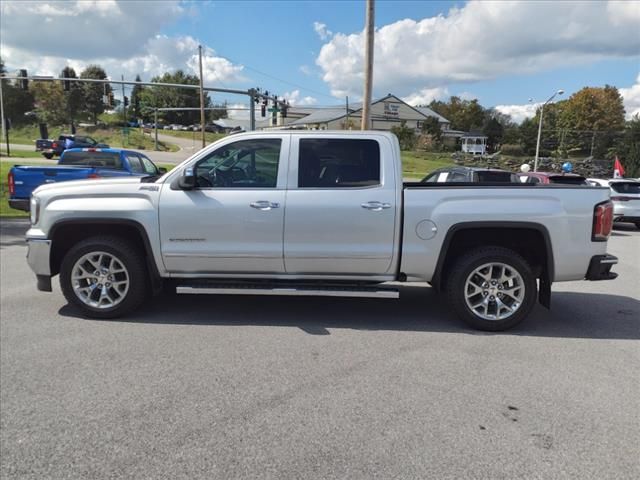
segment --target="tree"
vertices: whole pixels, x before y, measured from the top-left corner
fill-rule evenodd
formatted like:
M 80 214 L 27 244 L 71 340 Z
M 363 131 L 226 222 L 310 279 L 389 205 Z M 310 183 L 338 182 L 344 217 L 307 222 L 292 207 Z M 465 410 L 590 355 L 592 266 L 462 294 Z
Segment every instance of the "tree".
M 485 118 L 485 109 L 479 103 L 477 99 L 469 100 L 463 100 L 456 96 L 451 96 L 448 102 L 438 101 L 432 101 L 429 107 L 436 112 L 448 119 L 451 123 L 451 128 L 455 130 L 469 131 L 473 129 L 478 129 L 482 128 Z
M 500 122 L 494 117 L 490 117 L 485 123 L 483 128 L 483 132 L 487 137 L 487 144 L 488 148 L 491 153 L 495 152 L 502 143 L 504 132 L 504 128 Z
M 141 103 L 141 93 L 143 89 L 143 86 L 136 84 L 132 89 L 130 102 L 131 110 L 130 108 L 131 116 L 135 119 L 142 118 Z M 135 77 L 135 82 L 141 82 L 141 78 L 139 74 Z
M 159 86 L 145 88 L 141 90 L 140 95 L 141 108 L 146 107 L 150 109 L 157 108 L 196 107 L 200 107 L 200 101 L 198 89 L 187 88 L 183 89 Z M 159 117 L 166 122 L 187 125 L 200 122 L 200 113 L 195 110 L 193 111 L 174 111 L 160 112 Z M 151 82 L 180 84 L 189 85 L 199 85 L 199 78 L 194 75 L 190 75 L 181 70 L 171 73 L 166 73 L 159 77 L 152 78 Z M 211 103 L 209 96 L 205 94 L 205 108 L 209 107 Z
M 30 88 L 34 95 L 38 117 L 40 121 L 57 126 L 65 124 L 68 119 L 67 112 L 67 103 L 62 85 L 56 82 L 30 82 Z
M 105 111 L 104 96 L 109 94 L 112 90 L 109 84 L 103 83 L 83 83 L 83 92 L 85 106 L 88 112 L 92 115 L 94 123 L 97 123 L 97 116 Z M 107 75 L 103 68 L 98 65 L 88 65 L 81 73 L 80 78 L 89 79 L 98 79 L 103 80 L 107 79 Z
M 400 146 L 401 150 L 411 150 L 414 148 L 416 139 L 414 130 L 406 126 L 406 122 L 402 121 L 400 126 L 391 127 L 391 132 L 396 135 L 399 141 Z
M 622 131 L 625 127 L 623 100 L 617 88 L 607 85 L 603 87 L 585 87 L 571 96 L 566 102 L 562 102 L 564 106 L 559 119 L 560 126 L 570 132 L 570 147 L 578 149 L 598 157 L 605 157 L 607 150 L 613 146 L 616 134 Z
M 79 82 L 69 82 L 69 90 L 64 92 L 65 100 L 66 98 L 66 110 L 68 117 L 68 121 L 72 126 L 83 108 L 84 103 L 83 92 L 83 88 Z M 66 66 L 59 75 L 64 78 L 77 78 L 76 72 L 72 67 Z
M 25 114 L 34 110 L 34 99 L 32 91 L 26 91 L 15 85 L 13 85 L 7 80 L 2 80 L 3 96 L 3 105 L 5 117 L 11 120 L 12 124 L 17 125 L 29 122 L 29 119 Z M 5 73 L 6 71 L 3 60 L 0 57 L 0 73 Z
M 632 119 L 626 122 L 623 136 L 616 141 L 616 144 L 609 156 L 612 160 L 617 154 L 625 169 L 625 176 L 630 177 L 636 177 L 640 176 L 640 115 L 636 114 Z
M 442 132 L 441 128 L 440 123 L 437 117 L 429 116 L 422 123 L 421 130 L 423 134 L 427 134 L 430 135 L 433 146 L 440 148 L 441 146 Z

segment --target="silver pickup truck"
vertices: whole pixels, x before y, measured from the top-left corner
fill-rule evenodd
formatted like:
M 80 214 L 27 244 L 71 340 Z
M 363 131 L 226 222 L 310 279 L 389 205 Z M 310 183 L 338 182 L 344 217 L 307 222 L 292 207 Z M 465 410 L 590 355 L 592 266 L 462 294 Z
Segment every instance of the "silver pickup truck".
M 182 294 L 307 295 L 398 298 L 398 282 L 426 282 L 445 295 L 453 311 L 473 327 L 488 330 L 507 329 L 525 318 L 537 300 L 549 308 L 552 282 L 579 280 L 605 280 L 617 277 L 610 269 L 618 260 L 605 252 L 612 225 L 612 206 L 607 189 L 587 186 L 547 186 L 531 184 L 403 183 L 399 144 L 395 136 L 385 132 L 275 131 L 231 135 L 201 150 L 165 176 L 82 181 L 39 187 L 31 199 L 31 228 L 27 234 L 29 264 L 37 276 L 38 289 L 51 292 L 51 277 L 58 274 L 65 298 L 86 316 L 105 319 L 121 316 L 140 306 L 148 295 L 170 285 Z

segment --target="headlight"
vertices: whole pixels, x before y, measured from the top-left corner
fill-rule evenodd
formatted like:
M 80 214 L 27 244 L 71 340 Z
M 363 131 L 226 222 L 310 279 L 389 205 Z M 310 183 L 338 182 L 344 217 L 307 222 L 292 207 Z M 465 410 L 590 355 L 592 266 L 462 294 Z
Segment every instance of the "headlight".
M 39 219 L 40 207 L 40 201 L 38 197 L 32 195 L 30 201 L 30 220 L 32 225 L 38 224 L 37 223 Z

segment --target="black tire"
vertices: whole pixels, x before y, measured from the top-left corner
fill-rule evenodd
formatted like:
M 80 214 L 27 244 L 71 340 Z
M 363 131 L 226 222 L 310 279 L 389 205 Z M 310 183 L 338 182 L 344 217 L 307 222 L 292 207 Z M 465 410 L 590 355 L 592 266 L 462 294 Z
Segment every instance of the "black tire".
M 52 159 L 54 155 L 53 153 L 43 153 L 43 156 L 47 159 Z
M 143 303 L 147 296 L 149 282 L 143 254 L 129 242 L 119 237 L 91 237 L 76 244 L 68 251 L 63 260 L 60 271 L 60 283 L 63 294 L 69 303 L 79 309 L 83 315 L 89 318 L 107 319 L 120 317 L 136 309 Z M 77 261 L 91 252 L 105 252 L 116 257 L 126 270 L 129 283 L 127 292 L 119 298 L 119 303 L 107 308 L 98 308 L 87 304 L 76 294 L 72 280 L 72 271 Z
M 492 247 L 482 247 L 471 251 L 460 257 L 453 266 L 446 283 L 446 293 L 447 299 L 452 308 L 459 317 L 473 328 L 486 331 L 499 331 L 509 329 L 524 320 L 534 307 L 537 296 L 537 288 L 536 279 L 529 265 L 523 257 L 514 251 L 503 247 L 494 246 Z M 516 271 L 521 277 L 524 290 L 524 297 L 515 311 L 507 317 L 502 319 L 487 319 L 472 310 L 468 305 L 465 297 L 467 280 L 476 269 L 488 263 L 496 263 L 503 264 Z M 485 295 L 485 291 L 477 295 Z M 494 309 L 496 304 L 492 303 Z
M 635 224 L 636 228 L 640 229 L 640 222 L 635 222 Z

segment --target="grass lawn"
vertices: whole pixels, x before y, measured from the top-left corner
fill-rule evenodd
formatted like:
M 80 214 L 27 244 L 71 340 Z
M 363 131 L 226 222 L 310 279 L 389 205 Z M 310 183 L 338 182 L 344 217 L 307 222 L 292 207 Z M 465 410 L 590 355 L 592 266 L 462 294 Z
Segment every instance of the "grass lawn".
M 426 174 L 439 168 L 448 166 L 453 164 L 450 153 L 446 152 L 441 153 L 406 151 L 401 151 L 404 178 L 422 179 Z
M 201 139 L 201 132 L 185 131 L 163 130 L 158 130 L 159 134 L 171 136 L 178 137 L 191 140 L 195 138 L 196 142 Z M 209 132 L 205 132 L 205 140 L 207 144 L 214 142 L 226 136 L 226 134 L 222 134 Z M 154 130 L 152 128 L 152 135 L 154 134 Z
M 154 138 L 152 134 L 143 134 L 142 130 L 138 128 L 128 128 L 128 135 L 124 135 L 121 128 L 108 128 L 100 129 L 79 127 L 77 130 L 77 135 L 86 135 L 101 143 L 105 143 L 116 148 L 131 148 L 145 150 L 154 150 Z M 9 133 L 10 143 L 30 145 L 35 147 L 35 141 L 40 138 L 38 126 L 34 125 L 11 129 Z M 67 127 L 51 127 L 49 130 L 49 138 L 56 138 L 62 133 L 68 133 Z M 179 150 L 178 146 L 173 144 L 159 141 L 158 143 L 160 151 L 169 151 L 174 152 Z
M 3 147 L 0 151 L 0 156 L 3 160 L 20 159 L 42 160 L 46 160 L 39 152 L 23 150 L 12 149 L 10 153 L 12 156 L 8 157 L 6 152 L 6 148 Z M 49 163 L 54 163 L 58 160 L 49 160 Z

